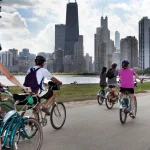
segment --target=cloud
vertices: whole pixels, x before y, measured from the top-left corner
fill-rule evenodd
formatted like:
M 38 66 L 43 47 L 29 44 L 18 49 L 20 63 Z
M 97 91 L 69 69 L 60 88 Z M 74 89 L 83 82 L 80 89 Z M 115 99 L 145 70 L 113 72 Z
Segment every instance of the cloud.
M 2 13 L 3 18 L 1 20 L 1 26 L 3 27 L 0 27 L 1 32 L 0 33 L 0 40 L 2 44 L 4 44 L 3 48 L 12 48 L 12 45 L 15 49 L 15 46 L 16 42 L 14 41 L 17 37 L 18 38 L 22 39 L 27 37 L 30 33 L 27 26 L 25 19 L 22 18 L 18 12 L 11 13 L 3 12 Z
M 114 9 L 121 9 L 125 11 L 131 11 L 131 7 L 129 7 L 129 5 L 125 3 L 120 3 L 116 4 L 110 4 L 108 8 L 113 10 Z
M 9 35 L 11 34 L 4 34 L 3 39 L 5 38 L 4 36 L 8 37 L 7 38 L 7 41 L 9 38 L 9 41 L 5 42 L 3 42 L 3 45 L 4 49 L 7 49 L 14 47 L 18 49 L 20 52 L 24 47 L 29 48 L 31 53 L 36 53 L 45 51 L 46 52 L 52 53 L 54 50 L 54 24 L 51 24 L 51 23 L 47 25 L 43 31 L 42 29 L 36 37 L 26 38 L 22 38 L 24 37 L 19 38 L 19 36 L 15 36 L 15 37 Z M 11 44 L 11 47 L 10 46 Z
M 2 5 L 2 9 L 7 12 L 12 12 L 16 11 L 17 8 L 24 8 L 35 7 L 38 2 L 38 0 L 3 0 Z
M 32 17 L 34 18 L 25 18 L 25 20 L 33 23 L 36 22 L 40 22 L 38 18 Z

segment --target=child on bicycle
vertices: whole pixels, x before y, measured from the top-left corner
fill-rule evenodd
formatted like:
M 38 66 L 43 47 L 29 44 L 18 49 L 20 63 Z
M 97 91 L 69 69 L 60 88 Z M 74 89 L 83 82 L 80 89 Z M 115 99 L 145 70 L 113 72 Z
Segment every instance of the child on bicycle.
M 119 76 L 121 84 L 120 87 L 120 92 L 128 91 L 129 93 L 130 98 L 131 102 L 131 107 L 130 116 L 134 118 L 135 118 L 134 111 L 134 76 L 142 82 L 142 81 L 139 77 L 135 72 L 133 69 L 129 68 L 129 61 L 127 60 L 123 60 L 122 63 L 122 68 L 119 72 Z
M 103 67 L 101 72 L 100 75 L 100 87 L 101 89 L 100 90 L 104 92 L 104 89 L 105 89 L 107 85 L 106 78 L 106 74 L 107 68 L 105 67 Z M 102 93 L 104 94 L 106 93 Z
M 108 79 L 109 94 L 110 95 L 107 95 L 110 100 L 115 103 L 118 99 L 119 97 L 118 96 L 119 90 L 119 86 L 117 82 L 118 71 L 117 68 L 117 63 L 113 62 L 111 65 L 111 67 L 107 72 L 106 76 Z

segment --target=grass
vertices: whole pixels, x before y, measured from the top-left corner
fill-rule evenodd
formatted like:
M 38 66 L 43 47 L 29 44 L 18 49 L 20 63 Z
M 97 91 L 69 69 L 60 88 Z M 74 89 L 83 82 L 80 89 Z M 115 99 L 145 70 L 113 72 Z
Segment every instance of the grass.
M 69 85 L 65 85 L 61 86 L 61 90 L 57 91 L 54 92 L 57 92 L 57 96 L 56 99 L 66 102 L 73 101 L 78 101 L 91 100 L 95 100 L 97 95 L 97 93 L 99 89 L 99 84 L 75 84 L 77 85 L 71 84 L 67 84 Z M 148 92 L 145 90 L 150 90 L 150 82 L 147 82 L 143 84 L 139 84 L 137 88 L 135 88 L 135 93 L 143 93 Z M 9 88 L 12 93 L 22 93 L 21 89 L 15 86 L 13 86 Z

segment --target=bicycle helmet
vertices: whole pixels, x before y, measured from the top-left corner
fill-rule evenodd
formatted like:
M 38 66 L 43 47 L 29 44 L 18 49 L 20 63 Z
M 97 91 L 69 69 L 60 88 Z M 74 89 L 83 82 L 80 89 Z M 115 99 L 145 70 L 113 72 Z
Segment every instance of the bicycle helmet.
M 36 65 L 41 65 L 46 61 L 45 57 L 41 56 L 43 55 L 38 55 L 37 57 L 36 55 L 35 61 Z
M 111 64 L 112 68 L 116 68 L 117 66 L 117 64 L 115 62 Z
M 122 63 L 122 68 L 124 68 L 124 69 L 128 67 L 129 63 L 129 61 L 127 60 L 123 60 Z

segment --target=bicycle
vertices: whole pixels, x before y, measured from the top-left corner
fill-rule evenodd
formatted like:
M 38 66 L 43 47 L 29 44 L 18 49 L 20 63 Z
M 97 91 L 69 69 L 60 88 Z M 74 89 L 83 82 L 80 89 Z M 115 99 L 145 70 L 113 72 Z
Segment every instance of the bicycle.
M 63 124 L 64 125 L 66 118 L 66 110 L 65 105 L 61 102 L 56 102 L 55 100 L 53 101 L 52 101 L 50 105 L 49 104 L 48 109 L 51 115 L 50 116 L 50 121 L 53 128 L 57 130 L 62 128 Z M 40 108 L 42 107 L 42 104 L 47 100 L 43 100 L 42 102 L 37 104 L 35 108 L 34 106 L 33 113 L 33 114 L 41 124 L 41 126 L 46 126 L 47 124 L 47 119 L 48 115 L 45 114 L 43 117 L 43 115 Z M 55 90 L 59 90 L 60 88 L 60 86 L 50 81 L 49 83 L 48 81 L 48 85 L 50 89 Z M 55 116 L 57 120 L 56 121 L 55 123 Z
M 105 99 L 106 105 L 106 106 L 108 109 L 112 109 L 114 105 L 114 104 L 118 103 L 119 97 L 120 96 L 115 94 L 116 87 L 112 85 L 110 85 L 109 88 L 110 90 L 107 92 L 106 97 L 106 101 Z M 111 99 L 115 98 L 115 100 L 113 100 Z
M 106 88 L 102 88 L 104 89 L 99 90 L 97 94 L 97 100 L 100 105 L 102 105 L 105 99 L 106 99 L 105 96 L 106 92 Z
M 1 92 L 7 93 L 13 102 L 14 101 L 18 101 L 20 102 L 16 105 L 22 105 L 26 106 L 22 108 L 22 109 L 23 111 L 21 115 L 22 116 L 24 116 L 27 111 L 32 109 L 33 110 L 31 115 L 30 116 L 36 119 L 40 122 L 42 126 L 46 126 L 47 122 L 47 117 L 46 113 L 43 117 L 43 115 L 40 108 L 41 108 L 42 104 L 46 101 L 44 98 L 44 100 L 40 99 L 37 95 L 32 93 L 28 94 L 11 94 L 8 90 L 7 88 L 3 88 L 2 90 L 1 88 Z M 50 117 L 50 121 L 53 128 L 56 129 L 60 129 L 64 125 L 66 118 L 66 109 L 63 103 L 61 102 L 56 102 L 55 100 L 53 101 L 52 101 L 48 108 L 50 113 L 51 113 Z M 60 88 L 60 86 L 51 82 L 48 82 L 48 86 L 53 90 L 59 90 Z M 14 110 L 13 109 L 9 104 L 9 102 L 3 102 L 0 106 L 4 108 L 5 106 L 8 109 Z M 30 96 L 31 100 L 30 105 L 29 102 L 27 101 L 27 97 Z M 57 118 L 59 122 L 55 122 L 55 117 Z M 8 99 L 5 99 L 5 101 L 8 101 Z M 23 109 L 25 108 L 25 110 L 24 111 Z M 34 103 L 33 102 L 34 99 Z M 42 102 L 40 101 L 42 100 Z M 7 103 L 7 105 L 5 104 Z M 33 104 L 31 104 L 32 102 Z M 28 105 L 29 103 L 29 107 Z
M 19 149 L 24 150 L 28 149 L 33 150 L 40 150 L 42 145 L 43 139 L 43 133 L 42 128 L 38 121 L 36 119 L 28 117 L 21 117 L 17 111 L 16 110 L 16 106 L 18 103 L 18 101 L 16 101 L 14 105 L 15 110 L 13 110 L 9 111 L 1 121 L 0 130 L 0 136 L 2 139 L 2 149 L 6 149 L 17 150 Z M 35 139 L 33 138 L 37 139 L 38 143 L 33 143 L 31 140 Z M 30 96 L 26 99 L 30 100 Z M 33 146 L 30 145 L 33 144 L 35 145 Z M 36 145 L 36 148 L 35 146 Z
M 131 101 L 129 96 L 129 92 L 127 91 L 125 91 L 121 93 L 122 95 L 120 99 L 120 111 L 119 109 L 120 122 L 123 124 L 125 124 L 127 117 L 128 117 L 131 110 Z M 134 98 L 134 112 L 133 112 L 135 117 L 134 118 L 136 117 L 137 111 L 137 100 L 135 95 Z M 134 86 L 135 87 L 137 87 L 137 82 L 135 79 Z M 141 82 L 142 84 L 143 82 L 143 78 Z

